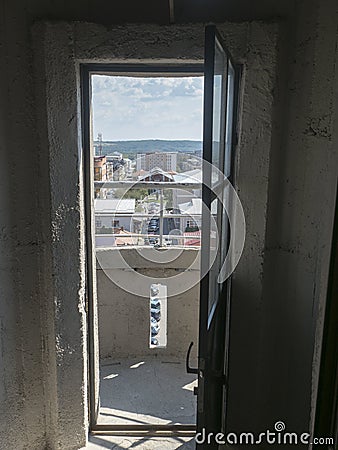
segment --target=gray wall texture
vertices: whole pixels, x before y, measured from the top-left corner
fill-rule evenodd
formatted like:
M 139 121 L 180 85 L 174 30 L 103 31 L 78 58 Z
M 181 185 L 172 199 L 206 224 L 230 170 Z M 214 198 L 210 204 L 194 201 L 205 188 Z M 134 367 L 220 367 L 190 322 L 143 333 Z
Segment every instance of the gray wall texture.
M 100 359 L 128 357 L 152 355 L 172 356 L 184 362 L 186 353 L 191 342 L 195 343 L 194 349 L 192 353 L 192 362 L 197 347 L 198 337 L 199 293 L 199 279 L 200 273 L 196 264 L 189 281 L 191 288 L 174 295 L 170 295 L 171 286 L 164 282 L 168 286 L 167 299 L 167 348 L 149 349 L 149 298 L 138 296 L 131 292 L 127 292 L 119 283 L 125 276 L 128 280 L 128 284 L 132 284 L 132 272 L 126 274 L 123 268 L 114 267 L 114 252 L 119 251 L 130 255 L 122 257 L 134 262 L 133 267 L 148 279 L 148 287 L 151 282 L 157 283 L 159 277 L 167 276 L 175 279 L 179 269 L 191 265 L 192 257 L 187 257 L 186 252 L 195 254 L 192 259 L 198 259 L 198 250 L 185 250 L 169 264 L 170 268 L 166 269 L 164 274 L 158 263 L 137 264 L 137 249 L 120 248 L 122 249 L 104 250 L 102 252 L 108 253 L 104 270 L 97 268 L 98 325 L 99 333 L 99 343 Z M 112 264 L 109 269 L 109 258 Z
M 256 157 L 252 142 L 247 143 L 249 160 L 241 153 L 237 183 L 247 216 L 249 233 L 243 260 L 235 276 L 232 309 L 228 414 L 228 429 L 262 431 L 278 420 L 284 420 L 289 431 L 305 431 L 310 430 L 314 411 L 322 317 L 325 295 L 337 170 L 337 75 L 337 38 L 338 6 L 336 0 L 259 1 L 256 6 L 245 0 L 231 2 L 226 6 L 212 1 L 208 14 L 183 2 L 184 8 L 178 8 L 177 21 L 208 20 L 215 16 L 219 21 L 280 17 L 277 78 L 267 86 L 262 78 L 250 87 L 274 99 L 274 118 L 271 130 L 271 149 L 268 159 Z M 67 414 L 73 405 L 64 397 L 64 416 L 59 414 L 56 399 L 73 389 L 60 376 L 60 364 L 65 361 L 72 368 L 71 350 L 55 338 L 68 323 L 55 317 L 58 299 L 54 296 L 53 285 L 52 229 L 50 212 L 53 196 L 49 188 L 49 163 L 45 148 L 39 145 L 43 128 L 38 130 L 36 116 L 45 107 L 35 93 L 31 25 L 39 19 L 84 20 L 100 23 L 147 22 L 168 23 L 168 7 L 159 1 L 125 2 L 119 9 L 114 2 L 73 1 L 69 3 L 37 0 L 4 0 L 0 12 L 0 145 L 2 156 L 0 183 L 1 250 L 0 255 L 0 405 L 2 413 L 0 423 L 0 449 L 75 449 L 84 444 L 86 435 L 84 391 L 79 392 L 75 417 Z M 258 53 L 248 40 L 247 50 L 253 66 L 274 58 L 274 54 L 264 54 L 264 45 Z M 259 127 L 258 138 L 269 125 L 258 117 L 251 125 Z M 83 363 L 77 347 L 75 355 L 77 373 L 81 373 Z M 74 307 L 75 326 L 82 326 L 77 303 Z M 250 161 L 262 171 L 249 171 Z M 64 295 L 75 288 L 64 284 Z M 253 199 L 248 194 L 253 185 L 256 194 Z M 69 220 L 75 220 L 78 212 L 72 211 Z M 261 212 L 256 215 L 250 213 L 250 208 Z M 75 286 L 82 287 L 79 278 Z M 262 197 L 258 194 L 262 184 Z

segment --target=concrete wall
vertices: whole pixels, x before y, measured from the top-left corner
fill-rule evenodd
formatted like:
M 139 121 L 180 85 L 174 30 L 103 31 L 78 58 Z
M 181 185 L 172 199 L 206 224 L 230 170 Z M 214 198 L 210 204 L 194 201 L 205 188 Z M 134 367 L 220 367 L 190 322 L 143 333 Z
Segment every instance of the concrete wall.
M 275 99 L 272 150 L 270 157 L 268 189 L 268 205 L 265 218 L 261 218 L 266 224 L 266 233 L 260 273 L 255 281 L 262 280 L 263 288 L 261 295 L 255 295 L 255 283 L 249 281 L 250 277 L 242 260 L 235 275 L 232 308 L 228 425 L 230 429 L 255 430 L 266 430 L 278 420 L 284 421 L 288 431 L 311 432 L 314 416 L 323 305 L 325 300 L 338 160 L 337 145 L 337 3 L 333 1 L 299 1 L 294 15 L 280 25 L 278 75 L 274 89 Z M 238 175 L 238 185 L 242 191 L 251 189 L 251 178 L 243 172 Z M 254 245 L 247 241 L 246 253 Z
M 337 33 L 337 4 L 335 0 L 263 1 L 234 0 L 227 2 L 211 2 L 206 9 L 192 1 L 176 2 L 178 21 L 270 18 L 283 15 L 284 20 L 278 45 L 280 58 L 277 84 L 273 87 L 276 98 L 271 158 L 268 167 L 268 204 L 266 216 L 260 217 L 264 230 L 264 259 L 254 243 L 255 231 L 247 242 L 246 250 L 257 254 L 257 260 L 250 260 L 264 268 L 257 273 L 240 265 L 234 281 L 234 298 L 232 307 L 230 392 L 228 415 L 230 427 L 246 429 L 263 428 L 276 419 L 285 419 L 289 429 L 308 429 L 313 413 L 317 366 L 321 331 L 320 320 L 325 291 L 335 178 L 337 171 Z M 140 2 L 122 2 L 118 9 L 115 2 L 74 1 L 65 3 L 48 0 L 5 0 L 0 11 L 0 145 L 2 157 L 0 184 L 1 247 L 0 358 L 0 399 L 1 415 L 0 448 L 12 449 L 77 448 L 84 441 L 86 428 L 72 430 L 67 442 L 60 443 L 54 431 L 63 429 L 54 414 L 56 391 L 62 392 L 62 385 L 57 386 L 55 379 L 54 298 L 52 292 L 50 192 L 45 148 L 39 145 L 36 121 L 38 99 L 35 95 L 33 79 L 33 55 L 30 28 L 34 21 L 41 19 L 84 20 L 107 24 L 130 22 L 145 22 L 168 23 L 168 3 L 156 1 Z M 238 175 L 239 189 L 250 191 L 250 184 L 256 178 L 247 171 Z M 257 279 L 263 282 L 263 295 L 255 295 Z M 253 61 L 261 55 L 248 45 Z M 260 165 L 252 152 L 249 160 Z M 258 195 L 253 195 L 252 202 L 260 201 Z M 257 84 L 255 89 L 264 91 L 264 86 Z M 243 203 L 250 205 L 249 196 Z
M 33 27 L 33 38 L 38 134 L 42 151 L 39 160 L 41 175 L 40 180 L 48 194 L 43 216 L 46 250 L 42 255 L 41 265 L 43 277 L 40 296 L 49 299 L 40 311 L 46 319 L 41 328 L 43 371 L 40 378 L 46 385 L 45 401 L 46 439 L 51 446 L 57 445 L 61 448 L 71 448 L 83 445 L 88 430 L 87 409 L 87 360 L 84 278 L 85 265 L 83 189 L 81 174 L 82 167 L 80 111 L 79 61 L 111 61 L 114 54 L 114 61 L 154 61 L 160 62 L 201 61 L 203 57 L 203 25 L 194 25 L 179 27 L 161 27 L 146 25 L 106 28 L 95 24 L 81 23 L 62 23 L 40 22 Z M 244 53 L 247 24 L 222 27 L 236 52 Z M 182 284 L 193 275 L 188 271 L 170 288 L 170 292 L 182 292 Z M 144 295 L 145 287 L 134 272 L 133 282 L 136 278 L 137 294 Z M 268 140 L 262 148 L 263 152 L 269 149 Z M 97 362 L 99 353 L 93 353 Z M 257 30 L 263 30 L 264 26 L 258 26 Z M 163 279 L 167 281 L 163 268 Z
M 190 281 L 192 287 L 186 291 L 172 296 L 170 286 L 172 280 L 168 279 L 167 320 L 167 347 L 162 349 L 149 349 L 149 298 L 136 295 L 128 292 L 117 284 L 123 278 L 125 269 L 117 267 L 114 263 L 114 254 L 118 252 L 127 253 L 131 261 L 136 261 L 135 269 L 149 279 L 149 287 L 152 279 L 155 284 L 158 278 L 163 276 L 163 270 L 157 262 L 144 263 L 145 261 L 140 258 L 137 265 L 137 249 L 112 249 L 98 251 L 107 253 L 106 261 L 111 260 L 111 264 L 106 264 L 104 270 L 97 268 L 97 296 L 98 300 L 100 357 L 102 359 L 109 357 L 113 358 L 150 355 L 171 356 L 184 360 L 189 344 L 194 341 L 196 351 L 198 340 L 199 287 L 199 263 L 198 250 L 185 250 L 169 264 L 170 268 L 165 270 L 165 276 L 169 278 L 175 277 L 178 270 L 188 266 L 191 259 L 186 255 L 193 253 L 192 259 L 197 258 Z M 133 278 L 129 276 L 129 284 L 133 284 Z M 170 248 L 164 253 L 174 253 Z

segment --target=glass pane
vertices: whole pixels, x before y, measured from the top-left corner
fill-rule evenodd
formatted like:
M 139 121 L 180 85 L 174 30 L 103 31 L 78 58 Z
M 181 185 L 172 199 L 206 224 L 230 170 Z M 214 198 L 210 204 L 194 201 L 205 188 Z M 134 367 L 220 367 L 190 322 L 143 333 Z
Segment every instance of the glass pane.
M 220 225 L 219 220 L 220 216 L 218 210 L 220 206 L 220 201 L 216 198 L 211 204 L 210 227 L 210 238 L 209 253 L 210 257 L 209 262 L 210 266 L 209 277 L 209 286 L 208 309 L 209 316 L 215 303 L 216 304 L 218 300 L 219 289 L 219 285 L 217 281 L 218 276 L 220 267 L 220 260 L 219 235 Z
M 225 125 L 224 127 L 225 117 L 224 105 L 225 99 L 225 90 L 226 80 L 227 58 L 223 50 L 216 39 L 215 44 L 214 74 L 213 85 L 213 102 L 212 147 L 212 163 L 217 169 L 222 170 L 223 164 L 224 141 Z M 213 170 L 212 177 L 212 183 L 215 184 L 219 179 L 219 173 L 217 170 Z
M 231 153 L 233 138 L 233 124 L 234 102 L 234 79 L 235 75 L 234 68 L 229 60 L 228 74 L 227 97 L 226 127 L 225 135 L 226 137 L 225 148 L 224 169 L 224 173 L 227 178 L 230 174 L 231 168 Z
M 229 185 L 225 185 L 222 195 L 223 204 L 222 205 L 222 226 L 221 245 L 220 243 L 221 251 L 221 268 L 227 255 L 228 248 L 229 244 L 229 232 L 230 234 L 229 223 L 228 214 L 230 206 L 229 204 L 230 196 L 229 198 L 230 190 Z

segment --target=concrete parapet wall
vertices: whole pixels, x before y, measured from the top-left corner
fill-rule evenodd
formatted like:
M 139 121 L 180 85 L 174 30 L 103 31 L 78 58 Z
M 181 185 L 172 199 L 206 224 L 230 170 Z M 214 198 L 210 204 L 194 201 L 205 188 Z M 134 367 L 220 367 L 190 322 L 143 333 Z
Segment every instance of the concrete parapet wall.
M 181 249 L 178 256 L 172 262 L 168 262 L 165 270 L 162 265 L 148 260 L 143 260 L 138 253 L 140 249 L 134 248 L 116 249 L 98 250 L 100 262 L 104 259 L 104 269 L 97 267 L 97 291 L 99 319 L 100 358 L 154 355 L 154 354 L 170 356 L 181 358 L 185 356 L 189 344 L 193 341 L 197 349 L 199 301 L 199 249 Z M 122 253 L 124 258 L 134 262 L 133 268 L 147 277 L 149 289 L 151 282 L 156 283 L 160 277 L 162 283 L 165 276 L 168 280 L 168 305 L 167 348 L 149 349 L 149 298 L 128 292 L 116 283 L 122 283 L 124 278 L 129 281 L 132 290 L 132 284 L 135 277 L 131 269 L 127 271 L 117 263 L 116 252 Z M 172 295 L 171 284 L 178 273 L 183 274 L 189 281 L 191 288 L 184 292 Z M 165 250 L 166 255 L 174 254 L 178 249 L 173 248 Z M 158 251 L 151 248 L 142 249 L 148 256 L 153 252 Z M 186 273 L 184 268 L 190 267 Z

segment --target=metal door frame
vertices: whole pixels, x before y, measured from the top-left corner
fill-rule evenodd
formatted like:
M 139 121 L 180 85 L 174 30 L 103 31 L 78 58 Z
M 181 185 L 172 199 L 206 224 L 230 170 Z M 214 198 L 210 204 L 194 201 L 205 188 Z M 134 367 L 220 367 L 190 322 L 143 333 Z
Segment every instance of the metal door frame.
M 91 434 L 112 434 L 158 436 L 176 435 L 187 436 L 194 436 L 196 432 L 196 424 L 158 425 L 121 425 L 97 424 L 97 418 L 98 412 L 95 407 L 98 400 L 95 395 L 95 384 L 96 380 L 95 361 L 94 313 L 96 298 L 94 298 L 93 283 L 93 273 L 95 266 L 93 259 L 93 253 L 94 249 L 92 223 L 92 197 L 91 174 L 93 170 L 93 155 L 91 139 L 91 75 L 98 74 L 104 75 L 147 76 L 151 77 L 160 76 L 204 76 L 204 64 L 200 62 L 192 63 L 155 64 L 142 62 L 133 64 L 127 63 L 88 63 L 80 64 L 81 112 L 83 152 L 83 172 L 84 188 L 85 220 L 86 261 L 86 308 L 88 316 L 88 345 L 89 355 L 88 359 L 89 393 L 89 425 Z
M 197 424 L 200 429 L 200 422 L 205 423 L 208 412 L 204 410 L 205 376 L 209 377 L 206 383 L 222 386 L 227 386 L 227 373 L 229 338 L 230 307 L 231 289 L 231 278 L 227 279 L 220 288 L 217 301 L 213 303 L 212 307 L 209 311 L 209 297 L 210 273 L 208 270 L 202 278 L 200 286 L 200 325 L 198 355 L 198 367 L 197 371 L 199 380 L 198 393 Z M 234 73 L 232 122 L 230 132 L 232 137 L 230 151 L 230 173 L 227 179 L 234 184 L 235 152 L 238 141 L 237 135 L 239 96 L 239 85 L 241 77 L 241 67 L 233 62 L 231 55 L 224 46 L 216 27 L 212 25 L 206 28 L 205 51 L 205 79 L 203 153 L 203 158 L 207 166 L 212 163 L 213 138 L 214 84 L 215 45 L 217 41 L 224 52 L 226 58 L 226 85 L 225 89 L 226 95 L 221 113 L 222 127 L 226 128 L 228 97 L 229 64 L 231 64 Z M 209 249 L 205 242 L 210 242 L 210 225 L 205 227 L 203 240 L 203 229 L 202 232 L 202 253 L 201 258 L 203 275 L 205 271 L 205 264 L 209 264 Z M 217 373 L 212 367 L 213 360 L 209 360 L 209 346 L 217 342 L 219 357 L 222 363 L 222 373 Z M 218 197 L 210 188 L 203 184 L 203 201 L 209 209 L 211 216 L 211 202 Z M 227 391 L 223 388 L 222 401 L 219 422 L 219 433 L 225 426 L 224 411 Z M 226 150 L 226 129 L 224 129 L 223 153 L 219 148 L 219 164 L 224 172 L 224 162 Z M 217 320 L 221 315 L 224 320 L 224 328 L 218 325 Z M 210 382 L 213 371 L 220 381 Z M 229 247 L 230 231 L 227 235 L 227 243 Z M 221 189 L 217 184 L 215 190 Z M 208 255 L 202 255 L 208 250 Z M 222 93 L 224 86 L 223 79 Z

